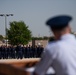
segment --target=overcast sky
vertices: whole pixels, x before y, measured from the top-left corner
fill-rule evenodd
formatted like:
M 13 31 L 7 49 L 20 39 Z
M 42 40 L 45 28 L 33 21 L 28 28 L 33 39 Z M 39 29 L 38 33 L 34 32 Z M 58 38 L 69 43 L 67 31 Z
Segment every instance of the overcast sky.
M 64 14 L 71 15 L 73 18 L 72 22 L 70 23 L 72 28 L 72 31 L 76 31 L 76 0 L 0 0 L 0 14 L 14 14 L 14 16 L 11 16 L 7 17 L 7 26 L 9 29 L 9 22 L 12 21 L 19 21 L 21 20 L 25 22 L 26 24 L 27 25 L 28 25 L 30 30 L 32 31 L 33 36 L 48 36 L 50 35 L 49 28 L 47 27 L 45 23 L 48 18 L 58 15 Z M 4 17 L 1 17 L 0 15 L 0 34 L 5 35 L 5 21 Z

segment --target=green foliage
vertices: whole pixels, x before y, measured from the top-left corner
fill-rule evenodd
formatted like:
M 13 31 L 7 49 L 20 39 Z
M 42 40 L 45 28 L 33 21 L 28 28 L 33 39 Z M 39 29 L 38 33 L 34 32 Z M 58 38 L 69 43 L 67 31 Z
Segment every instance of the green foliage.
M 43 37 L 44 40 L 48 40 L 50 38 L 46 36 Z
M 2 41 L 4 39 L 2 35 L 0 35 L 0 41 Z
M 43 38 L 41 37 L 32 37 L 32 40 L 43 40 Z
M 49 42 L 51 42 L 55 41 L 55 38 L 53 36 L 49 38 Z
M 28 28 L 28 26 L 26 26 L 26 24 L 22 21 L 18 21 L 20 22 L 12 21 L 14 22 L 10 22 L 10 28 L 8 29 L 7 30 L 8 39 L 12 45 L 25 44 L 27 44 L 31 39 L 31 32 Z
M 32 37 L 33 40 L 48 40 L 50 38 L 46 36 L 43 37 Z

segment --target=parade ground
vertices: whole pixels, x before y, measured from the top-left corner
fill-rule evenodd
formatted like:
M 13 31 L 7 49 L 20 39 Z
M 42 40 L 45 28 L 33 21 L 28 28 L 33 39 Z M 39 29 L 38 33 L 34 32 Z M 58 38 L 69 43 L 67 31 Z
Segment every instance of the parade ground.
M 24 58 L 22 59 L 0 59 L 0 63 L 3 63 L 12 65 L 16 67 L 21 67 L 19 68 L 23 67 L 21 68 L 26 67 L 26 65 L 30 64 L 28 65 L 32 64 L 31 65 L 34 63 L 36 63 L 41 59 L 39 58 L 25 58 L 27 59 Z
M 36 63 L 40 61 L 40 58 L 25 58 L 27 59 L 24 58 L 22 59 L 1 59 L 0 62 L 1 63 L 9 64 L 15 67 L 22 68 L 23 68 L 27 71 L 29 72 L 33 72 L 34 71 L 34 67 L 36 64 Z M 55 73 L 53 69 L 53 68 L 50 67 L 47 72 L 48 75 L 50 74 L 54 74 Z M 34 66 L 30 67 L 27 68 L 26 65 L 32 66 L 30 65 L 34 64 Z
M 0 59 L 0 63 L 8 63 L 9 64 L 16 63 L 20 62 L 19 63 L 25 62 L 36 61 L 40 60 L 40 58 L 39 58 L 25 58 L 21 59 Z

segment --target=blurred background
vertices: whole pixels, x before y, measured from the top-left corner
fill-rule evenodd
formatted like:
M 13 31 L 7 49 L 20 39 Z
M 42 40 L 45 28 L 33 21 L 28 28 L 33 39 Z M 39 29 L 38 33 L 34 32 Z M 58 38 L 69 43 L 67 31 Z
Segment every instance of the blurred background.
M 46 20 L 54 16 L 59 15 L 69 15 L 73 17 L 73 21 L 70 24 L 72 28 L 71 33 L 75 35 L 76 37 L 76 0 L 0 0 L 0 63 L 5 63 L 5 62 L 13 65 L 17 67 L 33 66 L 37 64 L 36 63 L 40 60 L 42 52 L 43 52 L 45 47 L 49 41 L 53 41 L 54 39 L 53 35 L 49 28 L 46 25 Z M 16 63 L 14 64 L 11 63 L 14 61 L 16 61 Z M 34 63 L 30 64 L 33 60 L 34 60 Z M 30 61 L 26 64 L 25 63 L 26 61 Z M 55 72 L 51 70 L 50 72 L 53 73 Z M 18 60 L 18 59 L 22 59 L 23 60 Z M 34 67 L 32 69 L 33 72 L 34 68 Z M 32 59 L 34 58 L 38 58 L 36 59 Z M 25 59 L 30 58 L 27 60 Z M 30 60 L 31 57 L 31 61 Z M 49 74 L 49 71 L 48 72 Z

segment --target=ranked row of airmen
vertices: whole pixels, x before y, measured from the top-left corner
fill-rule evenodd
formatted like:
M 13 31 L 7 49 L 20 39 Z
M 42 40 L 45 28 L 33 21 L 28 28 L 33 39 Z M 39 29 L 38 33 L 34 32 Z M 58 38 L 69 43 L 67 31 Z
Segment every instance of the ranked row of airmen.
M 16 47 L 11 46 L 5 47 L 7 46 L 1 46 L 0 49 L 0 59 L 16 59 L 29 58 L 40 58 L 44 48 L 41 46 L 40 45 L 38 46 L 33 47 L 29 45 L 30 46 L 22 47 L 20 45 Z

